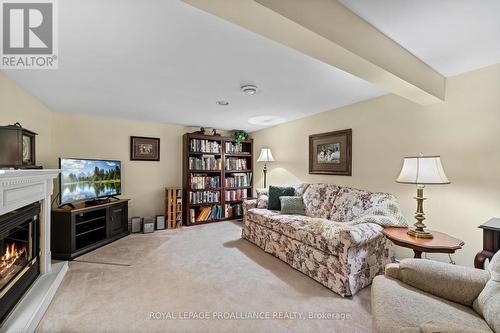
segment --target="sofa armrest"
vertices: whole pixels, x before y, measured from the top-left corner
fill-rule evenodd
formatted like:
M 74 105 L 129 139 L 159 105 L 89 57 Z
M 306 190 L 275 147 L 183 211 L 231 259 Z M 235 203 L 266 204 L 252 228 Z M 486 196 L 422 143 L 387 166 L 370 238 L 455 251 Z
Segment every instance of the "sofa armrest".
M 243 209 L 245 210 L 249 210 L 257 207 L 257 199 L 252 199 L 248 200 L 244 200 L 243 203 Z
M 458 266 L 440 262 L 423 259 L 403 259 L 398 266 L 393 264 L 386 266 L 386 276 L 399 280 L 411 286 L 423 291 L 448 300 L 465 305 L 470 307 L 483 289 L 490 278 L 490 273 L 486 271 L 462 266 Z
M 400 280 L 400 273 L 399 264 L 393 263 L 392 263 L 385 266 L 385 276 L 388 277 L 395 279 Z
M 257 207 L 257 199 L 252 199 L 250 200 L 244 200 L 243 203 L 242 208 L 243 206 L 243 220 L 245 221 L 246 218 L 248 214 L 248 210 L 252 209 Z
M 383 227 L 373 223 L 360 223 L 362 224 L 353 225 L 346 228 L 342 230 L 350 240 L 351 246 L 359 246 L 370 242 L 380 237 L 383 237 L 383 232 L 382 234 Z

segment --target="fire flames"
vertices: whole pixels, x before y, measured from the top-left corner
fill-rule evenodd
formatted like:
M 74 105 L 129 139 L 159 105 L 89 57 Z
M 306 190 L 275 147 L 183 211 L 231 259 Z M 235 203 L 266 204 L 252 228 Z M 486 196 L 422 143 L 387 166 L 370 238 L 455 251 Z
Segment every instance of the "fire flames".
M 0 258 L 0 277 L 7 276 L 13 270 L 9 269 L 14 265 L 15 265 L 19 258 L 21 258 L 26 252 L 26 247 L 24 246 L 18 248 L 15 242 L 11 244 L 7 244 L 4 255 Z

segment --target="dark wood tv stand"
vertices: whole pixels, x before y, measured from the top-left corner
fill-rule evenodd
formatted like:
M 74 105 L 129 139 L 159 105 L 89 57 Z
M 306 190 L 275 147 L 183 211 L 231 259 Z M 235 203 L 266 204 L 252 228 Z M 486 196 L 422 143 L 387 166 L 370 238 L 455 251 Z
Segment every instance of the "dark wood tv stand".
M 128 227 L 128 203 L 129 199 L 120 199 L 118 200 L 113 200 L 103 204 L 91 206 L 87 206 L 83 203 L 74 205 L 74 208 L 56 208 L 52 210 L 51 229 L 51 250 L 53 259 L 71 260 L 83 254 L 91 251 L 125 236 L 129 234 Z

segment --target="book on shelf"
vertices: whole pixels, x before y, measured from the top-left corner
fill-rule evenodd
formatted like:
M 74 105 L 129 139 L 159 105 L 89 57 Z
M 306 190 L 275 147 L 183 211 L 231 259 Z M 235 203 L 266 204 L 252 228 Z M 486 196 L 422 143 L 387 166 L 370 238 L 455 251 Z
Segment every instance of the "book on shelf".
M 190 142 L 190 152 L 203 153 L 210 153 L 219 154 L 221 150 L 220 147 L 220 143 L 216 141 L 207 140 L 195 139 L 191 139 Z
M 220 176 L 216 176 L 198 175 L 191 174 L 190 177 L 190 188 L 193 189 L 202 189 L 219 188 L 220 186 Z
M 218 220 L 222 219 L 223 217 L 222 212 L 223 214 L 222 206 L 220 205 L 212 205 L 214 206 L 209 206 L 201 208 L 197 214 L 195 209 L 190 209 L 190 223 L 205 222 L 205 221 Z
M 250 186 L 252 178 L 252 172 L 249 172 L 245 173 L 233 173 L 232 175 L 225 178 L 225 186 L 228 187 L 246 187 Z
M 214 170 L 221 170 L 221 166 L 222 162 L 220 158 L 215 158 L 214 156 L 210 155 L 203 155 L 200 157 L 189 157 L 189 169 L 192 170 L 197 170 L 202 171 L 209 170 L 207 171 Z
M 250 154 L 250 152 L 247 152 L 243 150 L 243 145 L 242 143 L 238 144 L 236 144 L 232 142 L 226 142 L 225 145 L 225 153 L 228 154 Z
M 225 166 L 226 170 L 234 170 L 243 171 L 248 169 L 247 166 L 247 162 L 246 158 L 227 157 L 225 161 Z
M 218 191 L 200 191 L 196 192 L 190 191 L 189 194 L 189 202 L 190 204 L 211 203 L 215 203 L 220 201 L 220 192 Z
M 228 201 L 236 201 L 243 200 L 247 198 L 247 192 L 246 188 L 245 190 L 237 189 L 239 190 L 226 190 L 225 193 L 225 200 Z
M 195 211 L 194 209 L 190 209 L 189 212 L 190 213 L 189 216 L 189 220 L 191 224 L 195 223 Z
M 239 217 L 240 217 L 243 215 L 243 211 L 242 204 L 226 204 L 225 207 L 225 214 L 226 218 Z

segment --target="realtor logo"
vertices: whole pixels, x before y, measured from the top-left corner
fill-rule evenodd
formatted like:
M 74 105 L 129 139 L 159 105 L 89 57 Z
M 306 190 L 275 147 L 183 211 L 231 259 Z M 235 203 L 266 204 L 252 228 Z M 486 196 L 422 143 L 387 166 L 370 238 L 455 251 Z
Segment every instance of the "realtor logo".
M 0 68 L 5 69 L 56 69 L 58 64 L 56 30 L 56 21 L 55 0 L 32 0 L 28 2 L 19 0 L 0 0 L 2 24 L 1 25 L 1 57 Z

